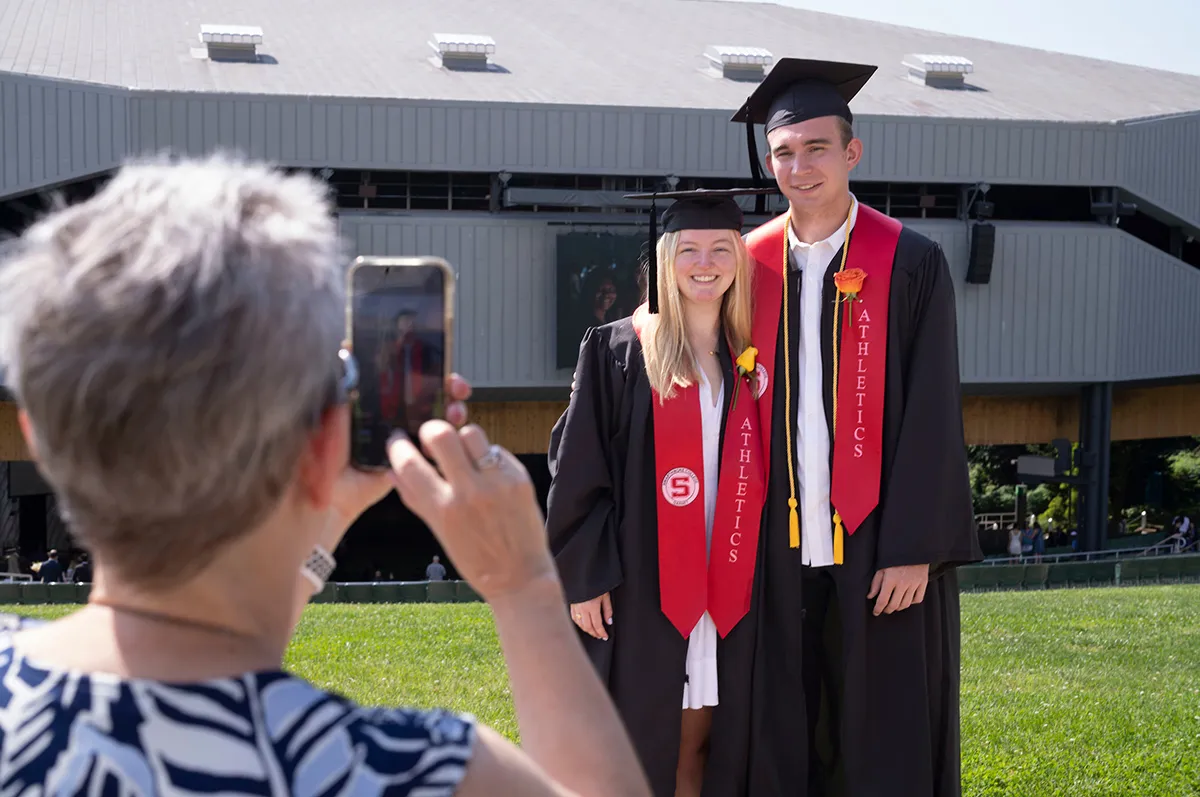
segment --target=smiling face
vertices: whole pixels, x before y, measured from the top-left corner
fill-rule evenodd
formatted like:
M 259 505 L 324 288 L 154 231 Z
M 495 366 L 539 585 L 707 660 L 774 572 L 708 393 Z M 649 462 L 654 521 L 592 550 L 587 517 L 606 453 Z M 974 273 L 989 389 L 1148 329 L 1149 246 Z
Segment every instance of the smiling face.
M 611 279 L 606 278 L 599 284 L 593 300 L 593 309 L 599 314 L 605 313 L 612 307 L 616 300 L 617 296 L 617 290 L 615 284 Z
M 862 142 L 850 136 L 848 124 L 838 117 L 828 115 L 772 130 L 767 137 L 769 148 L 766 163 L 792 207 L 798 210 L 816 210 L 842 200 L 849 191 L 849 175 L 862 157 Z
M 685 303 L 705 304 L 720 301 L 734 281 L 737 265 L 733 230 L 684 230 L 679 233 L 679 240 L 675 250 L 674 269 L 681 300 Z

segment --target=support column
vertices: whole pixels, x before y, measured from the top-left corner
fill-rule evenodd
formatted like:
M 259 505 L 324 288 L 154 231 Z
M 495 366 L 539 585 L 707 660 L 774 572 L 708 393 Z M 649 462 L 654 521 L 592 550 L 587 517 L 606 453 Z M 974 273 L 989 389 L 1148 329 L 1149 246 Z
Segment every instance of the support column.
M 1099 395 L 1097 399 L 1099 419 L 1097 423 L 1099 434 L 1096 441 L 1098 460 L 1098 481 L 1099 491 L 1097 495 L 1095 526 L 1097 536 L 1095 550 L 1099 550 L 1105 547 L 1108 538 L 1109 504 L 1109 496 L 1111 481 L 1111 441 L 1113 390 L 1111 381 L 1094 386 Z
M 1080 395 L 1080 433 L 1081 453 L 1080 476 L 1084 479 L 1080 489 L 1079 533 L 1082 551 L 1095 551 L 1103 549 L 1107 536 L 1108 504 L 1111 458 L 1112 383 L 1099 383 L 1083 388 Z
M 1079 418 L 1080 424 L 1079 477 L 1083 480 L 1079 486 L 1078 503 L 1078 539 L 1080 551 L 1092 551 L 1090 530 L 1093 499 L 1097 485 L 1096 458 L 1094 448 L 1094 434 L 1093 421 L 1096 414 L 1094 408 L 1094 390 L 1092 386 L 1087 386 L 1081 389 L 1079 398 L 1080 406 Z

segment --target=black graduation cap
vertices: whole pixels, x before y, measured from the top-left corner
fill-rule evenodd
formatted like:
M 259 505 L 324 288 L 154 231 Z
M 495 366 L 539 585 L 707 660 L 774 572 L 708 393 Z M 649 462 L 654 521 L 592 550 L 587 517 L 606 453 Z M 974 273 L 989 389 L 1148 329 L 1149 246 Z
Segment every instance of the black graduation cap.
M 657 290 L 657 260 L 658 218 L 656 203 L 658 199 L 672 199 L 676 200 L 662 213 L 662 233 L 675 232 L 688 229 L 728 229 L 740 234 L 744 221 L 742 208 L 734 200 L 735 196 L 778 193 L 777 188 L 759 187 L 753 188 L 719 189 L 704 189 L 624 195 L 626 199 L 651 200 L 651 205 L 647 278 L 648 303 L 650 313 L 659 313 Z
M 758 154 L 754 126 L 762 123 L 768 133 L 776 128 L 826 116 L 838 116 L 852 123 L 854 117 L 848 105 L 878 69 L 873 65 L 792 58 L 781 58 L 730 120 L 745 123 L 752 174 L 756 186 L 762 186 L 764 176 Z

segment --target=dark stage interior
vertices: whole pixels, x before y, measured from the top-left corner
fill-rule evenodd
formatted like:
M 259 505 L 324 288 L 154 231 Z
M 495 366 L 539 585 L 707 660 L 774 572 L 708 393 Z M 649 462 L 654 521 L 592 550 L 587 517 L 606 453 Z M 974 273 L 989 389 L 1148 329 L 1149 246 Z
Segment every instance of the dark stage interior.
M 403 505 L 395 492 L 366 512 L 347 533 L 335 554 L 338 564 L 333 580 L 340 582 L 386 580 L 409 581 L 423 580 L 425 569 L 434 554 L 440 555 L 451 579 L 458 578 L 453 565 L 448 561 L 436 539 L 423 522 Z M 519 459 L 529 472 L 537 490 L 539 501 L 544 513 L 550 480 L 546 455 L 518 455 Z

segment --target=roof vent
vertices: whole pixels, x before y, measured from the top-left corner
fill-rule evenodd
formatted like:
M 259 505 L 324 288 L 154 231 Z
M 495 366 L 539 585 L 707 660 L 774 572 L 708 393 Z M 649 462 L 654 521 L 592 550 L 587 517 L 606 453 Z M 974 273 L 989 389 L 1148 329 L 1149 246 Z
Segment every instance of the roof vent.
M 960 56 L 928 54 L 909 54 L 903 59 L 903 64 L 908 70 L 909 78 L 918 83 L 937 88 L 961 88 L 965 86 L 965 75 L 973 73 L 973 62 Z
M 257 46 L 263 43 L 263 30 L 256 26 L 222 25 L 209 25 L 201 24 L 199 39 L 206 47 L 208 57 L 212 60 L 258 61 Z
M 736 80 L 761 81 L 765 75 L 765 71 L 773 62 L 772 52 L 761 48 L 724 45 L 712 45 L 705 49 L 704 56 L 710 63 L 714 69 L 719 70 L 724 78 Z
M 486 71 L 490 68 L 489 57 L 495 53 L 496 47 L 495 42 L 490 36 L 480 35 L 435 33 L 429 44 L 436 54 L 435 59 L 437 65 L 449 69 Z

